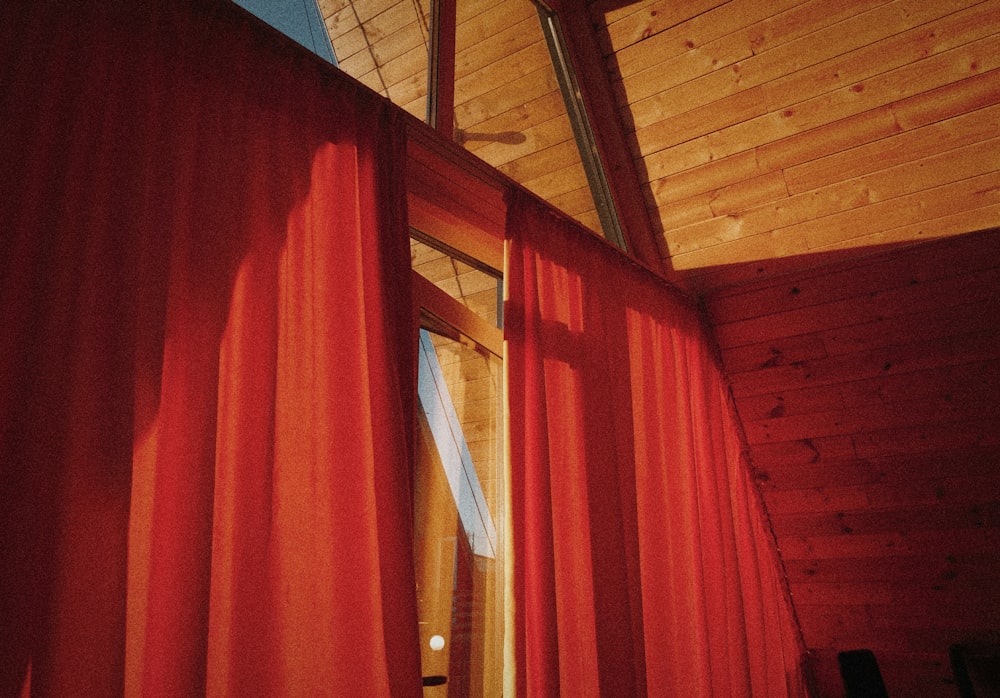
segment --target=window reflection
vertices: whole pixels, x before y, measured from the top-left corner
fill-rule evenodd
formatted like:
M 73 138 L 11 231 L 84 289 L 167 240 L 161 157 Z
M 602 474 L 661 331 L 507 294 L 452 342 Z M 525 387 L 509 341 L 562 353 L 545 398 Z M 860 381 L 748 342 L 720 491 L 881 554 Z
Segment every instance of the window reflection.
M 446 677 L 447 682 L 425 687 L 425 695 L 458 696 L 500 696 L 502 691 L 503 597 L 503 480 L 501 387 L 502 373 L 501 360 L 455 332 L 450 337 L 422 330 L 420 335 L 419 404 L 415 482 L 415 553 L 422 667 L 424 677 Z

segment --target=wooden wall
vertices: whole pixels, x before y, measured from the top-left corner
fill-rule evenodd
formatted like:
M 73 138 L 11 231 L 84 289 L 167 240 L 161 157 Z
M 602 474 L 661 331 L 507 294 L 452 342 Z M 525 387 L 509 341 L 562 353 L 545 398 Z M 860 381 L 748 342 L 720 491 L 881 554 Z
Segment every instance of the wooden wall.
M 950 643 L 1000 641 L 1000 328 L 1000 232 L 972 233 L 1000 226 L 1000 0 L 711 0 L 622 2 L 598 0 L 590 6 L 629 138 L 651 219 L 659 226 L 659 252 L 705 300 L 775 532 L 821 696 L 842 696 L 836 652 L 866 647 L 876 652 L 891 696 L 955 696 L 947 653 Z
M 746 282 L 761 271 L 759 262 L 727 270 L 729 282 L 708 294 L 706 300 L 785 568 L 805 641 L 814 658 L 823 697 L 841 695 L 835 653 L 864 647 L 876 652 L 891 696 L 956 696 L 947 654 L 952 643 L 1000 641 L 1000 324 L 1000 231 L 947 238 L 914 246 L 859 249 L 793 259 L 761 281 Z
M 594 23 L 607 25 L 602 40 L 624 118 L 630 124 L 633 154 L 642 173 L 651 217 L 661 225 L 660 251 L 679 270 L 841 248 L 964 233 L 1000 223 L 1000 2 L 967 0 L 735 0 L 645 1 L 604 12 L 610 0 L 591 5 Z

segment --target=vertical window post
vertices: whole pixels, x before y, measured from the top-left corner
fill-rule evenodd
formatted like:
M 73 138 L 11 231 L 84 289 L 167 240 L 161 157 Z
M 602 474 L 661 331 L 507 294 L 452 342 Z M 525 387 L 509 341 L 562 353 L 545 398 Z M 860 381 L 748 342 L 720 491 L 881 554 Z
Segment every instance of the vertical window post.
M 654 268 L 661 267 L 653 226 L 647 213 L 645 200 L 636 183 L 640 181 L 609 81 L 606 68 L 589 16 L 586 0 L 532 0 L 538 9 L 552 59 L 571 120 L 583 163 L 606 238 Z
M 454 102 L 456 31 L 456 0 L 432 0 L 430 54 L 428 64 L 428 101 L 427 122 L 451 141 L 454 131 Z

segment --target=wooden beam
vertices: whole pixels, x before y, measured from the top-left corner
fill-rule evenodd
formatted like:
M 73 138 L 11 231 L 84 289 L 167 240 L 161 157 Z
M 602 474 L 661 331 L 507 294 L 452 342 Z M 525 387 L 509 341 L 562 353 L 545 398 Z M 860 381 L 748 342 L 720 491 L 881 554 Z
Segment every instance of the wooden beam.
M 639 185 L 639 177 L 633 161 L 599 46 L 585 0 L 549 0 L 548 5 L 557 15 L 562 25 L 569 55 L 575 72 L 582 98 L 592 124 L 600 159 L 604 166 L 614 202 L 629 250 L 635 257 L 647 265 L 666 274 L 670 271 L 661 259 L 655 241 L 655 235 Z
M 428 123 L 450 140 L 453 136 L 454 128 L 455 55 L 456 47 L 456 0 L 432 0 L 431 39 L 428 94 Z

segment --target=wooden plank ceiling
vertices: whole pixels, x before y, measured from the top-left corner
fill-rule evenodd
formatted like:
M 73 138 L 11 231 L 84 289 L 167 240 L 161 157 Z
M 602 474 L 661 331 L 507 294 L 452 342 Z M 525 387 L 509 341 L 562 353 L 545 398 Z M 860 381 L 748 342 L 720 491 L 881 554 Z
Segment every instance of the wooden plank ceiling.
M 641 0 L 560 0 L 560 11 L 578 13 L 571 26 L 594 29 L 602 80 L 611 86 L 613 104 L 596 128 L 616 130 L 627 144 L 636 195 L 651 226 L 643 231 L 662 266 L 706 304 L 786 570 L 803 636 L 813 660 L 817 695 L 842 695 L 835 653 L 864 647 L 875 651 L 891 696 L 955 696 L 947 655 L 950 643 L 1000 641 L 1000 280 L 1000 0 Z M 454 139 L 481 158 L 596 231 L 599 226 L 534 9 L 529 0 L 470 0 L 458 2 Z M 343 69 L 421 118 L 425 111 L 429 0 L 319 0 Z M 584 96 L 602 95 L 592 72 L 581 75 Z

